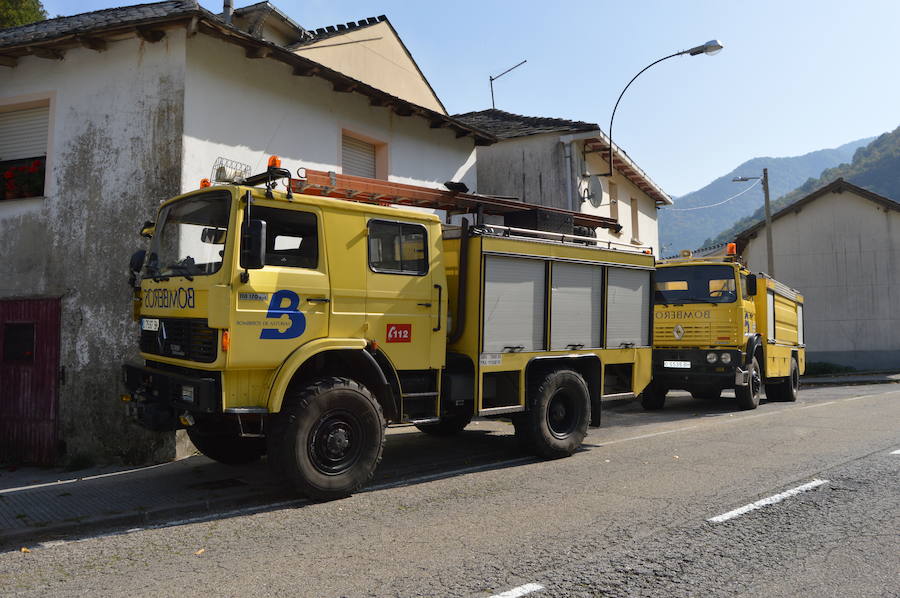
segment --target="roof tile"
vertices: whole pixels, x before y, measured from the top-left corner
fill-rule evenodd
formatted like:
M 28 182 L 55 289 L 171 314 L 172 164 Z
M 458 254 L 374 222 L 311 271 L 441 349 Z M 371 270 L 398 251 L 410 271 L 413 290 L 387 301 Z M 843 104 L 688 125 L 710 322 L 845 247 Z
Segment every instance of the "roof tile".
M 571 133 L 593 131 L 601 129 L 597 124 L 556 118 L 538 117 L 532 117 L 515 114 L 496 109 L 484 110 L 455 115 L 454 118 L 477 128 L 490 132 L 500 139 L 507 139 L 545 133 Z

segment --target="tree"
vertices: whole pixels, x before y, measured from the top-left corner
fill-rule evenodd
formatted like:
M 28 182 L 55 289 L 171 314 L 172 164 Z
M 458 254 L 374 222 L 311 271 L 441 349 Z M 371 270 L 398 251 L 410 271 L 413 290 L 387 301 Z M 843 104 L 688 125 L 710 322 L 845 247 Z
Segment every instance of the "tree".
M 47 19 L 47 14 L 40 0 L 0 0 L 0 29 L 3 29 L 27 24 Z

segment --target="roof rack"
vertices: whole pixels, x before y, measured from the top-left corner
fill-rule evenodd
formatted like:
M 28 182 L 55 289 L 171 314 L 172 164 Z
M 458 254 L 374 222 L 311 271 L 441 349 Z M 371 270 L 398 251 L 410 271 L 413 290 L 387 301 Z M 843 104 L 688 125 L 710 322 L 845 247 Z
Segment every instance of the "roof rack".
M 244 184 L 254 186 L 264 182 L 270 186 L 274 179 L 289 178 L 289 188 L 293 192 L 379 205 L 400 205 L 444 210 L 451 214 L 474 213 L 501 215 L 510 213 L 536 209 L 572 216 L 574 226 L 599 227 L 616 230 L 621 227 L 615 219 L 547 206 L 538 206 L 507 198 L 405 184 L 382 180 L 308 169 L 298 169 L 298 178 L 291 178 L 288 170 L 270 168 L 268 172 L 245 178 Z

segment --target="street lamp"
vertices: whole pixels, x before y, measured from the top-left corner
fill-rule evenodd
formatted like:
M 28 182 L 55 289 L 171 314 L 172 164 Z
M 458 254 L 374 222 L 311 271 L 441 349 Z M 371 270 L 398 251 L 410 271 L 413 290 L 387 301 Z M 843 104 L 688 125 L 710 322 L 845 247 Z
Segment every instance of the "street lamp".
M 610 123 L 608 132 L 609 140 L 609 172 L 598 176 L 612 176 L 614 171 L 613 164 L 613 152 L 612 131 L 614 118 L 618 105 L 624 94 L 633 82 L 644 72 L 653 66 L 665 60 L 678 56 L 685 55 L 696 56 L 701 54 L 712 55 L 716 54 L 722 50 L 724 46 L 720 41 L 715 39 L 709 41 L 704 44 L 663 57 L 650 64 L 637 73 L 625 87 L 620 94 L 616 102 L 610 119 Z
M 766 224 L 767 267 L 767 273 L 774 278 L 775 272 L 773 249 L 772 222 L 771 217 L 770 200 L 768 180 L 768 169 L 764 168 L 761 177 L 757 176 L 751 177 L 742 176 L 733 178 L 732 182 L 744 182 L 761 179 L 764 193 L 765 218 Z

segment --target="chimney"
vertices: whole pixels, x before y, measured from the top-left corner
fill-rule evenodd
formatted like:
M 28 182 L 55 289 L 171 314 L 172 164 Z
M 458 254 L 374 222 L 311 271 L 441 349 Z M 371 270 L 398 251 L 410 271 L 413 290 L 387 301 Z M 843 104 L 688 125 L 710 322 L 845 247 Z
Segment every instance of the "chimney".
M 225 24 L 232 25 L 233 5 L 233 0 L 224 0 L 223 16 Z

